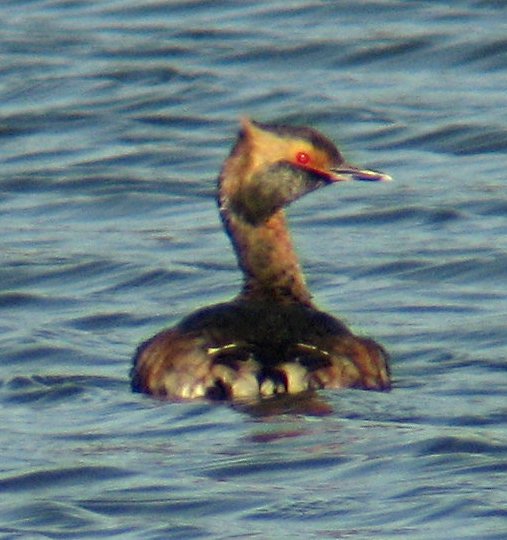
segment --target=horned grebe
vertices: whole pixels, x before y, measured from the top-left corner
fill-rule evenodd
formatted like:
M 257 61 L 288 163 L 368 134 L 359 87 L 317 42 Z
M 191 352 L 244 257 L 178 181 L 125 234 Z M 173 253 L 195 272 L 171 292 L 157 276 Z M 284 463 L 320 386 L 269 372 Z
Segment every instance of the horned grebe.
M 132 370 L 132 389 L 157 396 L 172 399 L 186 398 L 245 399 L 324 388 L 355 387 L 365 389 L 387 390 L 391 386 L 387 352 L 372 339 L 356 336 L 339 320 L 317 309 L 306 286 L 286 225 L 284 207 L 305 194 L 325 185 L 346 180 L 382 181 L 391 179 L 388 175 L 347 165 L 333 142 L 311 128 L 264 124 L 245 119 L 236 143 L 224 164 L 218 181 L 218 205 L 223 224 L 231 240 L 244 276 L 243 290 L 233 300 L 201 309 L 188 316 L 173 328 L 162 331 L 138 347 Z

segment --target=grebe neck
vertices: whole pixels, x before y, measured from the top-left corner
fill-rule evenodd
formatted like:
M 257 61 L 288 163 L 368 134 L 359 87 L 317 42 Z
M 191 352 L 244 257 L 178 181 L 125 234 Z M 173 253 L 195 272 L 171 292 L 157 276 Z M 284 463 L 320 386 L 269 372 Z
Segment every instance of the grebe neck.
M 239 265 L 244 274 L 245 280 L 240 298 L 269 299 L 285 302 L 295 301 L 309 306 L 313 305 L 286 224 L 285 214 L 282 209 L 275 212 L 266 220 L 256 224 L 252 224 L 229 210 L 221 207 L 221 215 L 225 228 L 231 240 L 236 253 Z

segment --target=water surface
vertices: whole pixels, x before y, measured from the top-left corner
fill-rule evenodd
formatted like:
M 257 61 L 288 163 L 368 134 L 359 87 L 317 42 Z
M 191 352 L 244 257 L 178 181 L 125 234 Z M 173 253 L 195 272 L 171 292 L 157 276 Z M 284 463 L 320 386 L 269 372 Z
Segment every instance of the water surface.
M 0 365 L 0 536 L 7 538 L 325 538 L 502 539 L 507 536 L 506 322 L 507 255 L 505 165 L 507 149 L 507 6 L 496 1 L 326 2 L 304 0 L 259 2 L 6 0 L 0 7 L 3 31 L 0 36 L 0 320 L 2 361 Z M 392 354 L 394 388 L 391 393 L 319 392 L 319 402 L 295 400 L 256 410 L 204 403 L 164 403 L 130 392 L 128 372 L 136 344 L 198 307 L 232 297 L 242 282 L 212 199 L 217 172 L 233 141 L 242 114 L 261 120 L 313 125 L 338 142 L 348 160 L 392 174 L 395 183 L 339 185 L 308 196 L 290 209 L 289 215 L 299 253 L 318 304 L 384 344 Z

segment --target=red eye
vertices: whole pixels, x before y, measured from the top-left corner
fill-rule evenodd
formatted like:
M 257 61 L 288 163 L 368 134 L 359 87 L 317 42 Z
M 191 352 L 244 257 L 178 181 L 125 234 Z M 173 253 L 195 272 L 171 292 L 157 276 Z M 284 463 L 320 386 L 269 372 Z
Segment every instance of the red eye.
M 301 151 L 296 154 L 296 161 L 301 164 L 304 165 L 308 164 L 310 162 L 310 158 L 309 154 L 306 153 Z

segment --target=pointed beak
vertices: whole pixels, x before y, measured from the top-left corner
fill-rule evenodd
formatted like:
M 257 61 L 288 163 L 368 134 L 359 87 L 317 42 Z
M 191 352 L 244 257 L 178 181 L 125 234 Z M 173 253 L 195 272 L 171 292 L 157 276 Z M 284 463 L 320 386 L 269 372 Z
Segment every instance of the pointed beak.
M 330 180 L 333 182 L 348 181 L 352 180 L 359 181 L 390 181 L 393 179 L 388 175 L 380 172 L 363 169 L 358 168 L 345 163 L 331 169 Z

